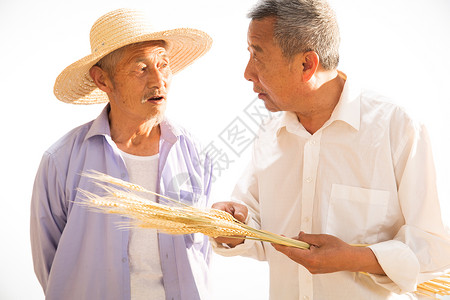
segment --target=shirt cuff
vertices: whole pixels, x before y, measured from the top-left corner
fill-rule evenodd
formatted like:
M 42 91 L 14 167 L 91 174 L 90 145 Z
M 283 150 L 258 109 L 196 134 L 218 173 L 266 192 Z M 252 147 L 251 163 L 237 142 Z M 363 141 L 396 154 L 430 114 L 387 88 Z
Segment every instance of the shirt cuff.
M 399 241 L 393 240 L 370 245 L 369 247 L 375 255 L 379 263 L 387 276 L 370 274 L 373 280 L 378 284 L 391 291 L 399 294 L 409 292 L 415 291 L 417 286 L 417 282 L 420 270 L 420 265 L 417 258 L 411 249 L 405 244 Z
M 232 248 L 225 244 L 218 244 L 213 238 L 209 238 L 212 246 L 213 251 L 217 254 L 228 257 L 233 256 L 241 255 L 245 253 L 253 246 L 256 241 L 254 240 L 245 239 L 243 243 L 236 246 Z

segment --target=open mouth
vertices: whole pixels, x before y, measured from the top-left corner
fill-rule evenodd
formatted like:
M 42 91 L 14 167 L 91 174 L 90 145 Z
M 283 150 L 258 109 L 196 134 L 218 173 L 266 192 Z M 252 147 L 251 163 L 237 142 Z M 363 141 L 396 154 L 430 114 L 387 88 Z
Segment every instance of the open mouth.
M 154 96 L 148 99 L 150 101 L 158 101 L 164 99 L 164 97 L 162 96 Z
M 156 95 L 154 96 L 153 96 L 149 98 L 144 99 L 143 98 L 142 103 L 149 103 L 147 102 L 155 103 L 162 102 L 165 98 L 165 96 L 161 95 Z

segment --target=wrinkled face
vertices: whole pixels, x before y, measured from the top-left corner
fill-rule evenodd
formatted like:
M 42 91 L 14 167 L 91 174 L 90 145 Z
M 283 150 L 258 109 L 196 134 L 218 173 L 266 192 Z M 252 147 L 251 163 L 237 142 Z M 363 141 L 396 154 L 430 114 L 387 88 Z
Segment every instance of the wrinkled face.
M 248 31 L 248 50 L 250 53 L 250 58 L 244 74 L 245 78 L 253 83 L 253 89 L 264 102 L 266 107 L 270 111 L 295 111 L 294 107 L 296 99 L 299 95 L 298 93 L 301 86 L 301 82 L 299 82 L 299 74 L 302 72 L 286 58 L 282 54 L 280 47 L 276 45 L 273 39 L 273 30 L 274 18 L 266 18 L 259 20 L 251 20 Z
M 111 79 L 112 87 L 109 95 L 111 107 L 111 112 L 121 117 L 144 121 L 157 118 L 160 122 L 166 109 L 167 93 L 171 80 L 172 74 L 169 63 L 169 59 L 162 42 L 148 42 L 129 46 L 125 50 L 121 58 L 116 66 Z

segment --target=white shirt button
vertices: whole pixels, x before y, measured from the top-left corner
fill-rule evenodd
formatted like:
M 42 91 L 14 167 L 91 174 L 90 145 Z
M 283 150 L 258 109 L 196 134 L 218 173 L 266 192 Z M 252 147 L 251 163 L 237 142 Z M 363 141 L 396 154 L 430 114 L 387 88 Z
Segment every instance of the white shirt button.
M 311 183 L 312 182 L 312 178 L 311 177 L 307 177 L 306 180 L 307 183 Z
M 303 296 L 303 300 L 309 300 L 309 296 L 305 296 L 307 295 Z

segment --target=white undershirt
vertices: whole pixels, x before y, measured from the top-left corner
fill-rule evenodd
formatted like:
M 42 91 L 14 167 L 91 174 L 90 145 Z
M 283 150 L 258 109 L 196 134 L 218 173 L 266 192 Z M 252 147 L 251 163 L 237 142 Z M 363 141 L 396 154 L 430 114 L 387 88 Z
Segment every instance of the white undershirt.
M 165 292 L 163 284 L 163 278 L 159 253 L 159 246 L 157 236 L 157 231 L 153 229 L 131 228 L 129 238 L 128 251 L 130 274 L 131 300 L 150 299 L 161 300 L 165 299 Z M 129 182 L 140 185 L 151 191 L 156 191 L 158 168 L 159 154 L 151 156 L 136 156 L 120 151 L 125 162 L 129 175 Z M 145 197 L 155 202 L 155 197 L 151 195 Z

